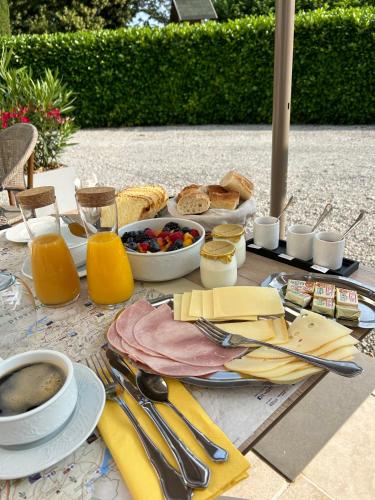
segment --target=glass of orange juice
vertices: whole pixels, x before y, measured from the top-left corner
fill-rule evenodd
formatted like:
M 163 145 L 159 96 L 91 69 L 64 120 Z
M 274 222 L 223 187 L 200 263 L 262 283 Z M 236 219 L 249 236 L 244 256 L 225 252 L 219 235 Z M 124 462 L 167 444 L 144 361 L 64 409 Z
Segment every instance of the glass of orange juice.
M 24 191 L 18 194 L 17 198 L 31 241 L 31 265 L 35 291 L 37 297 L 43 305 L 54 307 L 66 305 L 77 299 L 80 292 L 80 283 L 76 267 L 67 245 L 60 232 L 60 219 L 53 186 L 45 186 Z M 43 223 L 37 224 L 29 224 L 30 218 L 38 214 L 39 209 L 43 209 L 43 215 L 50 214 L 43 218 Z
M 76 195 L 78 207 L 88 236 L 87 255 L 87 270 L 88 290 L 90 299 L 98 305 L 110 308 L 120 306 L 130 298 L 134 289 L 134 282 L 132 272 L 126 252 L 121 240 L 117 233 L 117 209 L 115 199 L 115 189 L 110 187 L 92 187 L 77 190 Z

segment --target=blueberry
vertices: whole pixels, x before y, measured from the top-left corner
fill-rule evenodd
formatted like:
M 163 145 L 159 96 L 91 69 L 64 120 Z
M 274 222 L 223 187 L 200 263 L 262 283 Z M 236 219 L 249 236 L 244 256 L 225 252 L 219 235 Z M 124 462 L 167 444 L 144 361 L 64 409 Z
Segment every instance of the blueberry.
M 131 250 L 135 250 L 136 251 L 138 247 L 137 248 L 137 243 L 135 242 L 130 242 L 130 243 L 128 242 L 126 246 Z
M 134 237 L 128 237 L 126 241 L 128 243 L 134 243 L 135 241 Z
M 182 240 L 176 240 L 168 249 L 168 251 L 173 251 L 178 250 L 182 248 L 183 248 L 183 244 Z
M 131 233 L 126 232 L 122 235 L 121 239 L 123 242 L 127 242 L 129 237 L 129 234 Z
M 160 246 L 156 240 L 151 240 L 150 242 L 150 246 L 149 250 L 153 253 L 160 251 Z
M 172 222 L 170 222 L 164 225 L 166 226 L 163 227 L 163 231 L 179 231 L 180 229 L 180 227 L 178 223 Z
M 184 228 L 181 228 L 181 230 L 184 234 L 190 231 L 190 228 L 186 227 L 182 227 Z

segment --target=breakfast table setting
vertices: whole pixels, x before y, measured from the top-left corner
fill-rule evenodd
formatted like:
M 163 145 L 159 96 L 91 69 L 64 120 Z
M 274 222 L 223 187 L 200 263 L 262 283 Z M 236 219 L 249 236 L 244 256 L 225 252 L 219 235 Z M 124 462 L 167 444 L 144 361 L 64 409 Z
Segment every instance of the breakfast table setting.
M 280 239 L 279 218 L 256 216 L 252 182 L 237 172 L 229 172 L 216 186 L 187 185 L 176 197 L 170 198 L 162 186 L 131 186 L 117 193 L 113 187 L 98 186 L 76 190 L 77 213 L 60 215 L 53 187 L 27 189 L 16 196 L 24 221 L 0 232 L 0 498 L 83 498 L 154 499 L 217 498 L 252 473 L 251 464 L 244 456 L 251 448 L 292 481 L 373 389 L 374 364 L 355 345 L 370 332 L 375 321 L 375 271 L 344 256 L 345 236 L 317 229 L 333 209 L 328 202 L 316 224 L 289 226 L 286 240 Z M 332 408 L 324 409 L 338 416 L 317 439 L 298 443 L 298 437 L 321 426 L 324 408 L 297 421 L 304 405 L 323 397 L 321 391 L 331 391 Z M 293 428 L 296 441 L 288 444 L 283 424 Z M 365 216 L 363 210 L 352 226 L 353 230 Z M 343 398 L 350 398 L 355 395 L 342 411 Z

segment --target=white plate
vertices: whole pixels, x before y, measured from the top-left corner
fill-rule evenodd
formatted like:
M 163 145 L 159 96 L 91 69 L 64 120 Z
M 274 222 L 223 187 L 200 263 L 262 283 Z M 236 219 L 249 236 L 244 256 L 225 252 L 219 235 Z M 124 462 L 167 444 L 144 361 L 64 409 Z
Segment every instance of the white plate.
M 17 447 L 8 448 L 0 447 L 0 480 L 16 479 L 34 474 L 54 465 L 72 453 L 91 435 L 99 420 L 105 404 L 105 392 L 102 384 L 94 373 L 84 365 L 74 363 L 74 371 L 78 388 L 78 398 L 76 407 L 67 424 L 59 431 L 52 436 L 31 444 Z
M 31 261 L 30 256 L 29 256 L 25 258 L 25 259 L 22 266 L 22 274 L 26 277 L 33 280 L 31 266 Z M 77 267 L 78 276 L 81 278 L 86 276 L 87 275 L 87 271 L 86 264 L 82 265 L 84 266 Z
M 5 237 L 10 241 L 18 243 L 28 243 L 30 240 L 29 234 L 28 234 L 25 223 L 22 222 L 6 230 Z M 42 231 L 49 226 L 55 221 L 55 218 L 51 216 L 45 216 L 29 220 L 30 227 L 36 226 L 37 229 Z

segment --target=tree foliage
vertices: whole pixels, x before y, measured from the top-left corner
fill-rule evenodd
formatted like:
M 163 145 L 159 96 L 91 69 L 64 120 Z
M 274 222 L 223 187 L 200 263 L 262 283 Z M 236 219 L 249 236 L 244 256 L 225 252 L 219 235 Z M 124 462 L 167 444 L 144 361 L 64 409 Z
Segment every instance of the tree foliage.
M 220 22 L 250 15 L 266 15 L 275 12 L 276 0 L 213 0 L 214 5 Z M 341 7 L 352 7 L 373 5 L 374 0 L 295 0 L 295 8 L 296 12 L 303 11 L 309 11 L 321 8 L 330 9 Z
M 112 29 L 124 26 L 130 21 L 138 10 L 140 1 L 135 0 L 17 0 L 9 0 L 10 13 L 13 33 L 25 33 L 36 34 L 85 30 L 94 30 L 106 28 Z
M 10 35 L 10 26 L 9 11 L 8 0 L 0 0 L 0 35 Z

